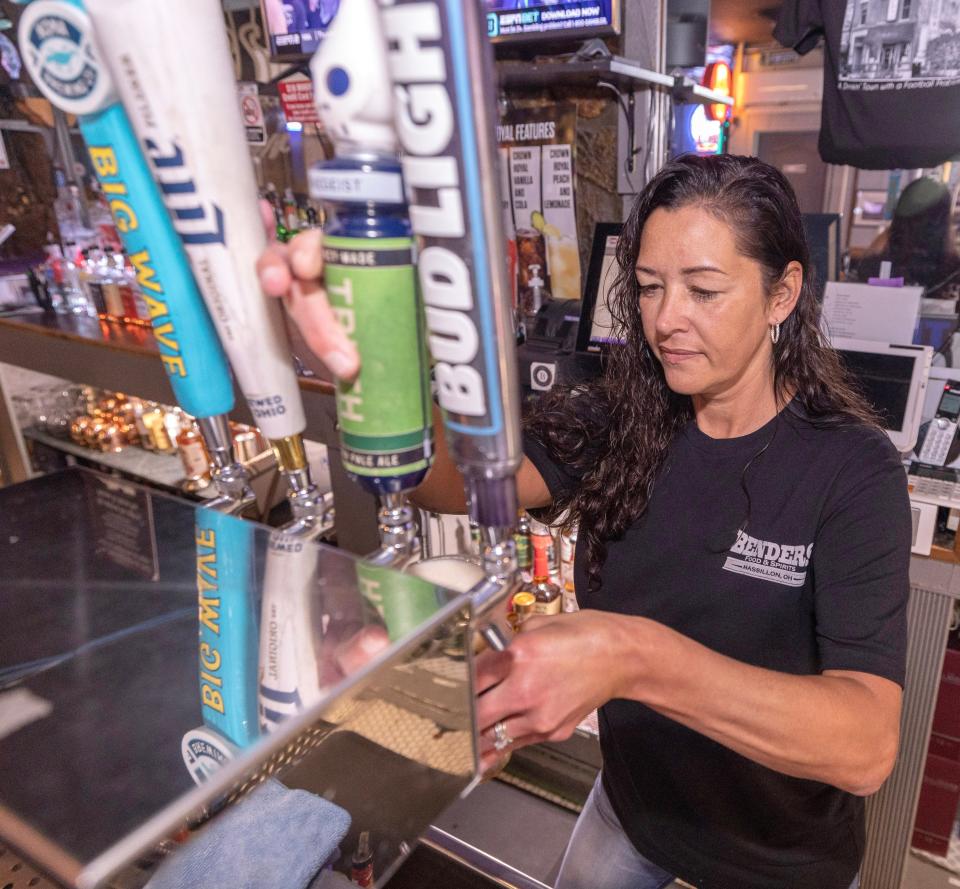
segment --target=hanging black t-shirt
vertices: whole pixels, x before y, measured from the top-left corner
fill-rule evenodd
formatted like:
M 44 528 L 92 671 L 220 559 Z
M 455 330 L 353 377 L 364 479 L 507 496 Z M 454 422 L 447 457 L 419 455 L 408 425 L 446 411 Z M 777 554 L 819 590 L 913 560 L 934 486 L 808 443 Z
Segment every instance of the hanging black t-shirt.
M 666 468 L 657 481 L 645 516 L 609 546 L 598 592 L 587 592 L 582 540 L 576 556 L 575 576 L 580 606 L 652 618 L 720 653 L 752 665 L 790 674 L 813 675 L 830 669 L 866 672 L 904 683 L 911 520 L 905 475 L 898 455 L 885 435 L 868 427 L 816 428 L 792 405 L 764 427 L 744 437 L 716 440 L 702 433 L 693 421 L 672 445 Z M 638 851 L 662 868 L 701 889 L 847 889 L 858 870 L 864 847 L 864 800 L 823 783 L 791 777 L 762 766 L 635 701 L 612 700 L 601 708 L 599 719 L 605 789 L 626 832 Z M 553 493 L 577 484 L 575 475 L 552 460 L 545 447 L 528 437 L 524 449 Z M 752 461 L 745 478 L 750 504 L 741 484 L 744 467 Z
M 815 47 L 821 35 L 825 38 L 826 58 L 823 86 L 823 107 L 819 145 L 821 157 L 826 162 L 870 169 L 935 167 L 960 153 L 960 7 L 955 3 L 926 4 L 920 0 L 785 0 L 773 35 L 780 43 L 802 54 Z

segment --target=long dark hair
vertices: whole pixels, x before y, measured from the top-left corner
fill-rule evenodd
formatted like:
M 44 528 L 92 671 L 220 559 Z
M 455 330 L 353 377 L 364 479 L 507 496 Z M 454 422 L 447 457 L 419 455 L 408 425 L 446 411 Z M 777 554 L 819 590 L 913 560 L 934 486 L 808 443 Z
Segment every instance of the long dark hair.
M 625 342 L 610 353 L 603 375 L 586 386 L 552 392 L 526 419 L 526 429 L 545 446 L 555 460 L 583 477 L 575 488 L 557 495 L 546 516 L 554 521 L 566 513 L 568 523 L 578 522 L 580 538 L 585 542 L 590 590 L 598 588 L 608 542 L 619 538 L 643 514 L 673 439 L 694 416 L 690 397 L 672 392 L 642 330 L 639 289 L 634 270 L 646 221 L 656 209 L 699 206 L 727 223 L 735 233 L 739 251 L 761 265 L 768 295 L 780 280 L 789 262 L 798 261 L 804 269 L 804 284 L 794 310 L 782 325 L 779 341 L 773 348 L 773 380 L 778 404 L 786 404 L 795 392 L 795 407 L 816 424 L 876 423 L 876 417 L 857 392 L 835 352 L 821 340 L 818 305 L 810 273 L 809 255 L 796 196 L 786 178 L 775 168 L 754 158 L 726 155 L 703 157 L 688 155 L 665 165 L 644 188 L 623 228 L 617 249 L 617 272 L 610 305 L 616 335 Z

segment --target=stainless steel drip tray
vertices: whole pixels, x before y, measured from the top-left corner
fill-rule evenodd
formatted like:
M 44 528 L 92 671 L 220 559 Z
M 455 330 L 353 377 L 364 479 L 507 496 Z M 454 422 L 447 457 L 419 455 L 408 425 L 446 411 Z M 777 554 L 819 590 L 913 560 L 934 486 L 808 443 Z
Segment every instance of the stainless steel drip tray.
M 471 676 L 462 635 L 470 616 L 468 599 L 407 575 L 368 565 L 339 550 L 295 540 L 265 528 L 76 468 L 0 491 L 0 837 L 66 886 L 96 887 L 188 826 L 196 827 L 269 777 L 324 797 L 349 812 L 351 824 L 333 868 L 347 873 L 360 832 L 369 832 L 378 884 L 385 882 L 431 822 L 473 783 L 476 765 Z

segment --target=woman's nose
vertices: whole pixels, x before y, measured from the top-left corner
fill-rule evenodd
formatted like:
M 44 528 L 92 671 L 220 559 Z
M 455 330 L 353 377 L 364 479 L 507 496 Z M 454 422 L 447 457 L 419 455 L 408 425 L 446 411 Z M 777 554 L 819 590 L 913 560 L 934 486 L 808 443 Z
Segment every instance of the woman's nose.
M 674 289 L 667 287 L 658 304 L 655 327 L 657 334 L 662 338 L 666 338 L 674 333 L 685 330 L 688 324 L 687 301 Z

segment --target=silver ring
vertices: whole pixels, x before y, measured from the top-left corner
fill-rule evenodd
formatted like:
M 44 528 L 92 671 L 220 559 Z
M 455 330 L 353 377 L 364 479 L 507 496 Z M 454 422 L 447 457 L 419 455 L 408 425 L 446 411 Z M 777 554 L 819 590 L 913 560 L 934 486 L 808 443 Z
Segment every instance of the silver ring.
M 494 748 L 498 751 L 502 751 L 507 748 L 513 743 L 513 739 L 506 732 L 504 721 L 497 721 L 494 726 Z

